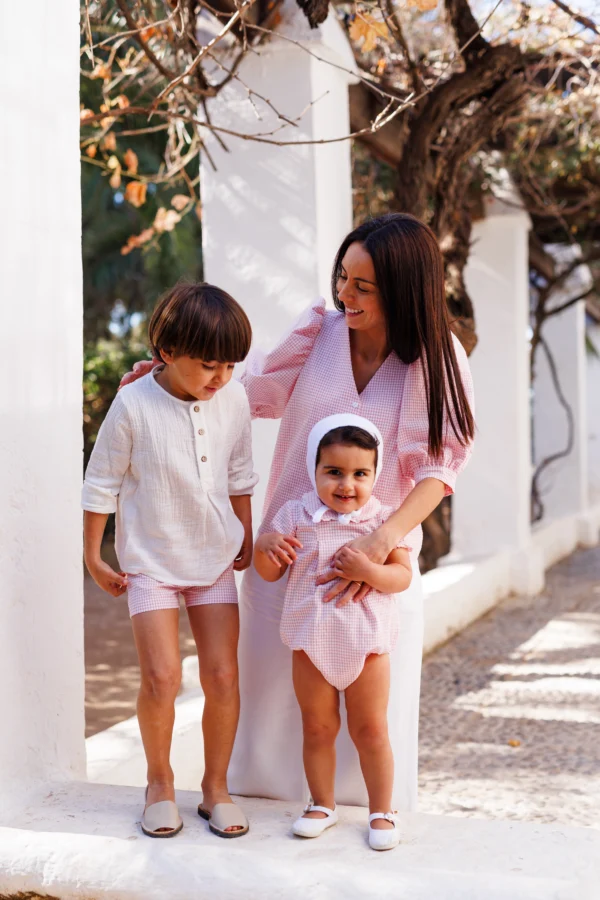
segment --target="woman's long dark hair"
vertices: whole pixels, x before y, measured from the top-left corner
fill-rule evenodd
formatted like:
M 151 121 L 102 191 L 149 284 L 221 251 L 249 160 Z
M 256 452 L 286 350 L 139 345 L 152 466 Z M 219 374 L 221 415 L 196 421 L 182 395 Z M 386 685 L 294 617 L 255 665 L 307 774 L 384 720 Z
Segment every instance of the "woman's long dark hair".
M 474 437 L 474 420 L 463 386 L 453 344 L 445 293 L 443 261 L 436 238 L 430 228 L 409 214 L 391 213 L 365 222 L 350 233 L 343 242 L 336 256 L 332 276 L 332 292 L 336 308 L 343 312 L 344 306 L 337 296 L 337 285 L 343 258 L 350 245 L 356 242 L 362 244 L 372 258 L 387 325 L 388 345 L 404 363 L 409 364 L 421 359 L 427 393 L 429 428 L 428 448 L 431 455 L 439 459 L 442 453 L 444 440 L 444 413 L 460 443 L 466 444 Z

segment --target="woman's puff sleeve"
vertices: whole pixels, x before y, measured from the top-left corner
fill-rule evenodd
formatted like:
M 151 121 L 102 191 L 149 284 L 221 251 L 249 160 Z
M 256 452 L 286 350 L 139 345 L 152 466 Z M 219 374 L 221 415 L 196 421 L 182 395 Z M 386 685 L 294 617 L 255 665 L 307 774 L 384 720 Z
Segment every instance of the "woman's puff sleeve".
M 239 390 L 239 407 L 235 413 L 239 418 L 240 426 L 239 435 L 233 447 L 228 464 L 228 492 L 230 496 L 253 495 L 253 490 L 259 479 L 254 471 L 252 455 L 252 440 L 250 411 L 247 398 L 242 388 L 236 385 Z
M 82 506 L 84 510 L 104 514 L 115 513 L 117 506 L 117 499 L 123 480 L 131 462 L 132 436 L 129 416 L 123 395 L 119 392 L 112 404 L 99 431 L 87 468 L 82 493 Z
M 290 332 L 266 355 L 258 349 L 251 351 L 241 381 L 246 390 L 253 418 L 262 418 L 275 419 L 281 418 L 305 362 L 312 350 L 323 323 L 325 314 L 325 301 L 321 298 L 305 310 L 293 326 Z
M 438 458 L 432 457 L 428 450 L 429 422 L 427 404 L 427 395 L 421 359 L 409 365 L 404 386 L 398 433 L 398 448 L 400 467 L 403 476 L 412 479 L 415 484 L 427 478 L 437 478 L 446 485 L 445 496 L 453 494 L 457 477 L 467 464 L 472 448 L 472 442 L 462 444 L 445 415 L 444 420 L 444 437 L 442 455 Z M 472 379 L 466 353 L 457 338 L 453 336 L 455 352 L 463 385 L 470 407 L 474 410 L 474 399 Z

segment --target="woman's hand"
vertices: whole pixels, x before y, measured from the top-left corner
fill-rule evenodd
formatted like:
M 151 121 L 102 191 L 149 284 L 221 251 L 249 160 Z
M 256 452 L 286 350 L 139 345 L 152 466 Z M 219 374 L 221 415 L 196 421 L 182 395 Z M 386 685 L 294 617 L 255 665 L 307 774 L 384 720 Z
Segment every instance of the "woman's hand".
M 345 557 L 344 550 L 358 551 L 369 563 L 384 564 L 397 541 L 384 525 L 368 535 L 361 536 L 345 545 L 337 551 L 332 560 L 332 567 L 317 578 L 317 584 L 325 584 L 333 581 L 337 582 L 330 589 L 323 598 L 324 602 L 328 602 L 339 596 L 336 606 L 345 606 L 349 601 L 360 602 L 371 588 L 364 576 L 358 577 L 351 576 L 348 566 L 349 560 L 353 559 L 353 567 L 356 562 L 356 557 Z

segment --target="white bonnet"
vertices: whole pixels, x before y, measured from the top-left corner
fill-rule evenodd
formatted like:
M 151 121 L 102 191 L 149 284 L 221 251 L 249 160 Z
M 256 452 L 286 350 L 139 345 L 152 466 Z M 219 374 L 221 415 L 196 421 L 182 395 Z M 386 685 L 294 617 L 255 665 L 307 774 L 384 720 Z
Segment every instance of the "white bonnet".
M 316 491 L 316 458 L 319 445 L 324 436 L 331 430 L 346 426 L 352 426 L 360 428 L 375 437 L 378 443 L 377 463 L 375 477 L 375 482 L 381 471 L 383 460 L 383 440 L 379 429 L 367 419 L 350 413 L 330 415 L 316 423 L 308 436 L 306 461 L 309 477 Z

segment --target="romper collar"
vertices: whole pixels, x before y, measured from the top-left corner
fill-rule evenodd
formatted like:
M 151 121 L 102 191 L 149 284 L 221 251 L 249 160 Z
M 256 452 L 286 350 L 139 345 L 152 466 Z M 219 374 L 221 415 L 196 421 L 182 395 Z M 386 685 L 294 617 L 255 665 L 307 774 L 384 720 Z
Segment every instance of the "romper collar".
M 373 494 L 365 505 L 356 511 L 347 514 L 339 513 L 323 504 L 316 491 L 311 491 L 303 495 L 302 502 L 304 508 L 315 524 L 317 524 L 322 521 L 336 521 L 342 524 L 348 524 L 368 521 L 374 518 L 381 510 L 381 503 Z

